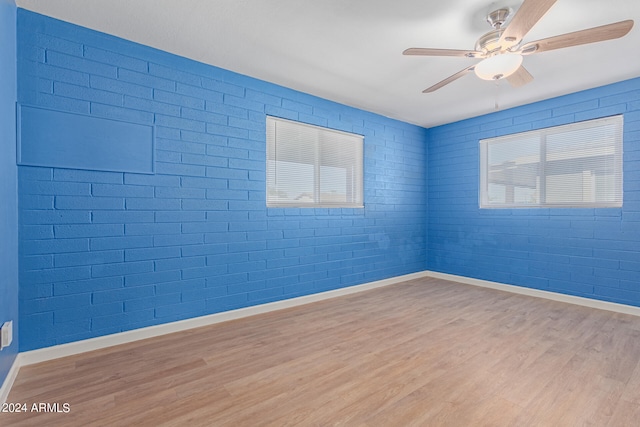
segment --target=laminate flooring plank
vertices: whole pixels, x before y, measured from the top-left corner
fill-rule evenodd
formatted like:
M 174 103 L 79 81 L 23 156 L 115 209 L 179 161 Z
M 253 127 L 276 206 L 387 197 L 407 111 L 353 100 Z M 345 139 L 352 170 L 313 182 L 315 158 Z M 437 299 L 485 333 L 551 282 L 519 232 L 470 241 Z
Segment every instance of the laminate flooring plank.
M 626 402 L 640 406 L 640 363 L 630 374 L 627 382 L 625 388 L 622 398 Z
M 640 405 L 621 399 L 618 404 L 613 415 L 606 426 L 609 427 L 637 427 L 640 419 Z
M 234 426 L 462 426 L 636 426 L 640 417 L 640 318 L 431 278 L 424 278 L 314 303 L 89 352 L 21 368 L 7 402 L 70 403 L 71 413 L 34 412 L 18 414 L 0 413 L 0 426 L 13 426 Z

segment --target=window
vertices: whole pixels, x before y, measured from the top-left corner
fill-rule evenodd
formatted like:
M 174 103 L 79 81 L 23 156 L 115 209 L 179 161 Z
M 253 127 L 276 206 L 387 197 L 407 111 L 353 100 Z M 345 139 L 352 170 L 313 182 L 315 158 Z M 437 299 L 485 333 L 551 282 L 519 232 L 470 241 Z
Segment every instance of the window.
M 362 136 L 267 116 L 267 207 L 363 207 L 363 140 Z
M 494 138 L 480 140 L 480 208 L 553 207 L 622 207 L 622 154 L 623 116 L 610 117 Z

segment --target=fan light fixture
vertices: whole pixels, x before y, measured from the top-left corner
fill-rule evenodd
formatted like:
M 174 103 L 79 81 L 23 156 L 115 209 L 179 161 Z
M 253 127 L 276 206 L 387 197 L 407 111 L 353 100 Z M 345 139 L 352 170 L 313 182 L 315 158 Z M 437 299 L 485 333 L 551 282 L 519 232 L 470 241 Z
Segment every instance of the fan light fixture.
M 500 54 L 486 58 L 476 65 L 474 70 L 476 75 L 480 78 L 486 80 L 496 80 L 510 76 L 518 70 L 523 61 L 522 55 L 506 53 L 504 54 Z

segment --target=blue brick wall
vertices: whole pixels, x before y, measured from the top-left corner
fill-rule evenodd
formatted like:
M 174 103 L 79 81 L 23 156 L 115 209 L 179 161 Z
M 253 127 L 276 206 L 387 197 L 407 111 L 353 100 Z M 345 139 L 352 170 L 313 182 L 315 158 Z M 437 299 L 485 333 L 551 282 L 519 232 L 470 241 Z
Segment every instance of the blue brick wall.
M 21 166 L 19 170 L 20 236 L 20 290 L 21 350 L 28 350 L 357 284 L 423 270 L 426 264 L 426 130 L 210 66 L 18 9 L 18 101 L 23 104 L 155 126 L 156 144 L 156 171 L 155 175 Z M 365 135 L 365 209 L 265 209 L 265 121 L 268 114 Z
M 640 306 L 640 78 L 606 86 L 435 128 L 428 130 L 428 180 L 429 184 L 428 215 L 428 268 L 437 271 L 579 296 Z M 479 144 L 480 139 L 612 115 L 624 113 L 624 205 L 617 209 L 528 209 L 482 210 L 478 208 Z
M 18 254 L 18 209 L 16 156 L 15 129 L 16 75 L 15 59 L 16 51 L 16 7 L 13 0 L 0 0 L 0 83 L 0 142 L 0 210 L 0 324 L 10 320 L 14 321 L 14 343 L 0 352 L 0 386 L 2 385 L 18 353 Z

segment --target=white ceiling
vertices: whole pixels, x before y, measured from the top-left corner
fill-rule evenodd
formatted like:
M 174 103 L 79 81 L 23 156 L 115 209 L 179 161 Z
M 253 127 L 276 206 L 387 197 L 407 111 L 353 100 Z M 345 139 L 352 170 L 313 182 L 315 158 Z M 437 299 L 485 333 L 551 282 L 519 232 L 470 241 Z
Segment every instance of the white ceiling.
M 628 19 L 637 21 L 634 27 L 625 38 L 526 56 L 523 63 L 535 78 L 532 83 L 517 89 L 511 88 L 506 81 L 490 82 L 480 80 L 472 73 L 431 94 L 423 94 L 422 90 L 478 61 L 470 58 L 402 56 L 402 50 L 411 47 L 473 49 L 477 39 L 492 28 L 484 21 L 487 11 L 506 4 L 517 10 L 521 0 L 295 0 L 16 0 L 20 7 L 210 64 L 372 112 L 427 127 L 455 121 L 495 111 L 496 100 L 503 109 L 640 76 L 640 0 L 559 0 L 525 38 L 526 42 Z

